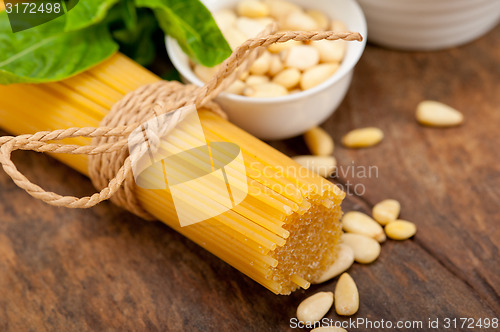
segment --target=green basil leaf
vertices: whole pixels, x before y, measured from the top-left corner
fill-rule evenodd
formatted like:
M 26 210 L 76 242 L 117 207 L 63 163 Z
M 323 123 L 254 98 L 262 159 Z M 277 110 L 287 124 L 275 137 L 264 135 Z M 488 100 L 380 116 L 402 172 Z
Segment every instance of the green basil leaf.
M 129 28 L 125 17 L 123 17 L 119 25 L 115 22 L 111 26 L 113 38 L 119 43 L 120 51 L 140 64 L 144 66 L 151 64 L 155 57 L 156 53 L 156 49 L 154 41 L 154 35 L 157 30 L 163 37 L 163 33 L 159 30 L 158 25 L 153 13 L 148 9 L 139 9 L 136 14 L 136 18 L 135 27 Z M 118 25 L 118 29 L 114 27 Z M 161 36 L 160 40 L 164 38 Z
M 76 6 L 71 10 L 66 13 L 66 24 L 64 29 L 67 31 L 76 31 L 100 22 L 105 18 L 110 8 L 120 0 L 80 0 Z
M 136 0 L 135 2 L 137 7 L 147 7 L 153 9 L 157 18 L 161 28 L 169 35 L 176 39 L 183 50 L 195 61 L 210 67 L 217 65 L 224 60 L 231 54 L 231 50 L 227 42 L 220 31 L 211 14 L 205 6 L 198 0 Z
M 108 12 L 106 17 L 104 21 L 107 24 L 111 31 L 121 29 L 136 30 L 138 21 L 137 12 L 138 9 L 135 7 L 134 0 L 122 0 L 111 8 Z M 157 26 L 156 20 L 151 11 L 151 18 Z M 147 10 L 146 8 L 141 10 Z
M 119 4 L 120 12 L 121 10 L 123 20 L 125 25 L 127 29 L 132 30 L 136 28 L 138 19 L 137 14 L 137 10 L 134 3 L 134 0 L 124 0 Z M 156 22 L 154 22 L 155 26 L 157 26 Z M 152 18 L 154 17 L 149 17 Z
M 163 74 L 162 73 L 161 78 L 164 80 L 173 81 L 177 81 L 182 82 L 182 79 L 179 72 L 174 68 L 172 68 Z
M 39 83 L 60 80 L 79 73 L 101 62 L 116 52 L 118 47 L 111 37 L 106 26 L 102 24 L 93 26 L 78 31 L 64 32 L 65 16 L 60 17 L 42 25 L 16 33 L 12 33 L 7 15 L 4 11 L 0 16 L 0 65 L 0 84 L 23 83 Z

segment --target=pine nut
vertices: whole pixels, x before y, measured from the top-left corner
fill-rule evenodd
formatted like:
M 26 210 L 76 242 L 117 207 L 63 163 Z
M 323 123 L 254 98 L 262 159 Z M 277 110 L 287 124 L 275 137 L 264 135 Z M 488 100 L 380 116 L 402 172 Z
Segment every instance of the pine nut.
M 235 80 L 225 91 L 225 92 L 235 94 L 242 94 L 245 87 L 246 86 L 244 82 L 240 80 Z
M 332 292 L 319 292 L 307 298 L 300 303 L 297 309 L 297 318 L 303 323 L 310 322 L 312 323 L 320 320 L 329 311 L 332 306 L 334 300 L 334 296 Z
M 339 64 L 335 63 L 328 63 L 326 64 L 321 64 L 313 67 L 305 71 L 303 75 L 301 80 L 300 85 L 303 90 L 307 90 L 312 88 L 322 83 L 332 76 L 339 68 Z
M 279 55 L 275 54 L 272 54 L 271 57 L 269 72 L 270 76 L 274 76 L 280 72 L 284 69 L 284 66 L 281 60 Z
M 346 233 L 341 235 L 342 243 L 347 245 L 353 250 L 354 254 L 354 258 L 356 262 L 360 263 L 367 264 L 371 263 L 377 259 L 380 254 L 381 249 L 380 245 L 377 241 L 372 238 L 363 235 L 351 233 Z
M 325 81 L 338 70 L 346 52 L 346 44 L 343 40 L 333 41 L 327 41 L 305 42 L 290 40 L 286 42 L 270 45 L 265 53 L 255 60 L 247 71 L 241 73 L 239 79 L 226 89 L 226 92 L 251 97 L 274 97 L 297 93 L 314 87 Z M 339 21 L 332 21 L 320 10 L 305 10 L 296 4 L 281 0 L 241 0 L 237 4 L 235 9 L 223 9 L 212 14 L 232 50 L 234 50 L 250 38 L 253 38 L 272 23 L 279 23 L 282 29 L 295 30 L 323 30 L 334 29 L 339 32 L 347 30 L 344 24 Z M 194 72 L 203 82 L 207 82 L 215 74 L 215 70 L 198 65 L 190 61 L 190 65 Z M 328 155 L 333 147 L 333 140 L 331 149 L 326 143 L 321 142 L 319 148 L 324 152 L 315 152 L 313 147 L 312 154 Z M 271 83 L 276 85 L 266 85 L 270 90 L 266 91 L 261 87 L 254 87 L 258 85 Z
M 356 211 L 352 211 L 345 214 L 342 219 L 343 229 L 346 232 L 364 235 L 374 239 L 381 243 L 385 241 L 386 237 L 383 228 L 377 222 L 367 215 L 361 212 Z
M 319 327 L 312 330 L 309 332 L 346 332 L 348 331 L 344 329 L 339 327 L 331 326 L 325 326 L 323 327 Z
M 260 32 L 266 28 L 266 25 L 261 23 L 257 20 L 245 17 L 241 17 L 236 20 L 236 27 L 246 38 L 247 39 L 256 37 Z
M 270 98 L 275 97 L 284 96 L 288 94 L 288 90 L 278 84 L 272 83 L 266 83 L 262 84 L 256 84 L 251 86 L 244 89 L 243 93 L 245 96 L 257 98 Z
M 265 2 L 269 8 L 270 14 L 273 17 L 279 20 L 281 20 L 288 16 L 290 14 L 295 11 L 302 11 L 301 7 L 295 4 L 286 1 L 278 0 L 268 0 Z
M 252 18 L 264 17 L 269 15 L 270 11 L 267 5 L 260 1 L 254 0 L 243 0 L 238 3 L 237 8 L 237 12 L 240 16 L 244 16 Z
M 271 53 L 264 51 L 261 56 L 254 61 L 250 68 L 250 73 L 253 75 L 262 75 L 266 74 L 269 70 L 271 63 Z
M 279 73 L 274 77 L 273 82 L 281 85 L 288 89 L 290 89 L 294 87 L 299 83 L 301 76 L 301 74 L 299 70 L 295 68 L 288 68 Z
M 418 122 L 423 125 L 438 127 L 448 127 L 460 125 L 464 120 L 463 114 L 451 107 L 442 103 L 435 101 L 431 101 L 423 101 L 417 106 L 416 117 Z
M 284 51 L 284 62 L 287 67 L 291 67 L 296 68 L 300 70 L 305 70 L 312 67 L 316 66 L 319 62 L 319 53 L 314 47 L 305 45 L 295 46 Z
M 194 72 L 202 81 L 206 83 L 207 82 L 215 75 L 219 67 L 219 66 L 210 67 L 206 67 L 202 65 L 198 64 L 194 66 Z
M 311 31 L 319 29 L 316 22 L 313 18 L 301 11 L 294 11 L 285 18 L 283 22 L 283 29 L 287 30 L 298 31 Z
M 347 27 L 345 25 L 342 21 L 334 20 L 331 23 L 330 30 L 336 32 L 343 32 L 348 31 Z
M 318 50 L 321 62 L 329 62 L 340 63 L 343 59 L 345 55 L 346 49 L 346 42 L 343 40 L 329 41 L 331 40 L 319 40 L 321 41 L 316 41 L 310 44 Z
M 240 76 L 239 79 L 243 81 L 246 81 L 249 76 L 249 72 L 247 71 L 243 72 Z
M 328 27 L 330 23 L 329 20 L 321 11 L 317 10 L 309 10 L 305 12 L 308 15 L 315 21 L 318 29 L 321 30 L 327 30 Z
M 372 215 L 374 219 L 382 225 L 386 225 L 390 222 L 394 221 L 399 217 L 401 207 L 399 202 L 393 199 L 387 199 L 378 203 L 373 207 L 372 211 Z
M 335 290 L 335 307 L 337 314 L 347 316 L 354 315 L 358 311 L 359 307 L 359 295 L 357 287 L 354 281 L 348 273 L 343 273 L 340 277 L 337 283 Z
M 251 75 L 247 77 L 246 81 L 245 81 L 248 86 L 250 86 L 262 84 L 269 83 L 269 79 L 268 76 L 260 75 Z
M 382 131 L 378 128 L 372 127 L 365 128 L 357 129 L 351 131 L 343 137 L 342 141 L 343 145 L 349 148 L 361 148 L 370 147 L 375 145 L 379 143 L 383 139 L 384 135 Z
M 309 156 L 298 156 L 291 158 L 296 162 L 321 176 L 326 178 L 330 176 L 335 170 L 336 166 L 336 159 L 331 156 Z
M 332 154 L 334 150 L 334 142 L 331 136 L 324 130 L 320 127 L 314 127 L 306 132 L 304 135 L 304 139 L 306 144 L 313 155 L 322 156 L 328 156 Z
M 385 226 L 385 231 L 388 237 L 395 240 L 405 240 L 410 238 L 416 234 L 417 228 L 415 224 L 411 222 L 404 220 L 397 220 L 392 222 L 391 222 Z
M 228 28 L 230 29 L 224 30 L 222 31 L 225 38 L 232 50 L 236 49 L 239 46 L 244 43 L 247 39 L 247 38 L 242 32 L 238 30 L 233 28 Z
M 268 50 L 273 53 L 279 53 L 290 48 L 303 45 L 302 42 L 293 40 L 289 40 L 289 41 L 278 43 L 273 44 L 268 47 Z
M 322 283 L 331 279 L 339 275 L 347 270 L 351 267 L 354 262 L 354 253 L 352 249 L 345 244 L 339 244 L 339 248 L 338 253 L 336 259 L 333 264 L 329 266 L 321 276 L 316 280 L 313 283 L 317 284 Z
M 259 18 L 255 19 L 256 21 L 264 27 L 266 27 L 271 24 L 276 23 L 276 22 L 273 18 L 267 17 L 262 17 L 264 18 Z
M 233 28 L 237 18 L 235 14 L 232 10 L 228 9 L 222 9 L 213 14 L 213 16 L 217 24 L 221 31 L 222 31 Z

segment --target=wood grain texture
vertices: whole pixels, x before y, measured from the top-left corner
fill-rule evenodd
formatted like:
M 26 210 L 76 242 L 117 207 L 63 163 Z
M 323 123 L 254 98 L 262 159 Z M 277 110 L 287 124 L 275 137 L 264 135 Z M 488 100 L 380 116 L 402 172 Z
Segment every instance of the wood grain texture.
M 469 45 L 444 51 L 429 53 L 396 52 L 369 45 L 356 70 L 351 89 L 340 108 L 324 125 L 337 142 L 351 129 L 368 126 L 379 126 L 385 133 L 385 140 L 374 148 L 349 151 L 338 144 L 334 153 L 343 169 L 349 166 L 377 166 L 378 176 L 364 177 L 340 174 L 336 181 L 340 184 L 363 185 L 365 192 L 361 195 L 349 195 L 343 206 L 344 211 L 357 210 L 368 212 L 375 203 L 386 198 L 396 198 L 403 204 L 402 217 L 415 222 L 419 228 L 416 238 L 404 242 L 386 241 L 379 260 L 368 266 L 355 265 L 350 271 L 360 290 L 360 311 L 352 318 L 367 318 L 373 320 L 423 320 L 438 317 L 500 317 L 500 162 L 499 157 L 500 91 L 500 26 L 488 35 Z M 336 280 L 287 296 L 276 296 L 218 259 L 160 223 L 143 221 L 106 202 L 91 210 L 69 210 L 50 207 L 29 197 L 0 172 L 0 331 L 286 331 L 300 301 L 315 292 L 333 290 Z M 15 161 L 27 176 L 46 188 L 68 194 L 83 195 L 92 192 L 90 181 L 45 155 L 21 152 L 15 154 Z M 422 99 L 435 99 L 462 110 L 467 120 L 463 126 L 450 129 L 425 128 L 418 125 L 414 118 L 415 107 Z M 290 155 L 308 153 L 301 137 L 271 144 Z M 332 310 L 326 317 L 342 321 Z

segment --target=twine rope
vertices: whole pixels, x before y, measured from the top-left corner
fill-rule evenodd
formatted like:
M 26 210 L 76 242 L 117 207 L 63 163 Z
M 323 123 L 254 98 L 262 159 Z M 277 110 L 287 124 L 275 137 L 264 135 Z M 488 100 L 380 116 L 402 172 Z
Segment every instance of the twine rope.
M 103 201 L 110 199 L 120 206 L 147 220 L 155 219 L 142 208 L 135 195 L 135 182 L 132 172 L 131 157 L 128 150 L 128 136 L 139 126 L 150 119 L 173 111 L 168 123 L 161 123 L 161 135 L 167 135 L 187 114 L 188 110 L 182 108 L 193 104 L 197 108 L 203 107 L 225 118 L 225 114 L 217 104 L 212 101 L 219 93 L 227 88 L 243 71 L 247 70 L 264 49 L 274 43 L 282 43 L 290 40 L 303 41 L 334 40 L 362 41 L 361 34 L 354 32 L 341 32 L 323 31 L 307 32 L 299 31 L 274 33 L 277 29 L 276 25 L 271 25 L 256 38 L 249 39 L 236 49 L 222 64 L 212 79 L 201 87 L 186 85 L 176 82 L 161 81 L 143 86 L 129 93 L 114 105 L 98 127 L 73 128 L 38 132 L 34 134 L 0 137 L 0 162 L 4 170 L 17 185 L 33 197 L 53 206 L 72 208 L 90 208 Z M 83 154 L 89 156 L 89 175 L 94 185 L 99 191 L 90 196 L 83 197 L 63 196 L 53 192 L 47 191 L 29 180 L 19 171 L 11 159 L 11 153 L 17 150 L 72 154 Z M 92 144 L 84 146 L 58 143 L 53 142 L 76 137 L 92 138 Z M 137 149 L 134 153 L 144 153 L 143 149 Z

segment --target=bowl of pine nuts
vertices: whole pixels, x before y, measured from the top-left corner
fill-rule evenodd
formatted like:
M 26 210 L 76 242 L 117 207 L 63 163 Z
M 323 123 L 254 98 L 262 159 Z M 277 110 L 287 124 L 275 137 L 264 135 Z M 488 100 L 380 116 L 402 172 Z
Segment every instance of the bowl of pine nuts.
M 351 83 L 353 71 L 365 48 L 367 27 L 363 13 L 355 0 L 338 0 L 334 1 L 312 0 L 205 0 L 204 3 L 211 12 L 230 46 L 233 50 L 248 39 L 253 38 L 272 23 L 277 23 L 280 31 L 322 31 L 332 30 L 336 32 L 350 31 L 359 32 L 363 37 L 363 41 L 348 42 L 341 40 L 332 41 L 326 40 L 310 42 L 290 41 L 269 46 L 245 73 L 215 99 L 228 114 L 230 121 L 256 136 L 263 139 L 283 139 L 299 135 L 327 119 L 337 108 L 345 96 Z M 167 37 L 166 42 L 168 55 L 184 82 L 201 86 L 214 75 L 218 67 L 208 68 L 192 62 L 181 49 L 173 38 Z
M 370 41 L 385 46 L 396 49 L 429 51 L 443 49 L 464 44 L 482 36 L 494 27 L 500 19 L 500 1 L 496 0 L 413 0 L 358 0 L 367 18 Z

